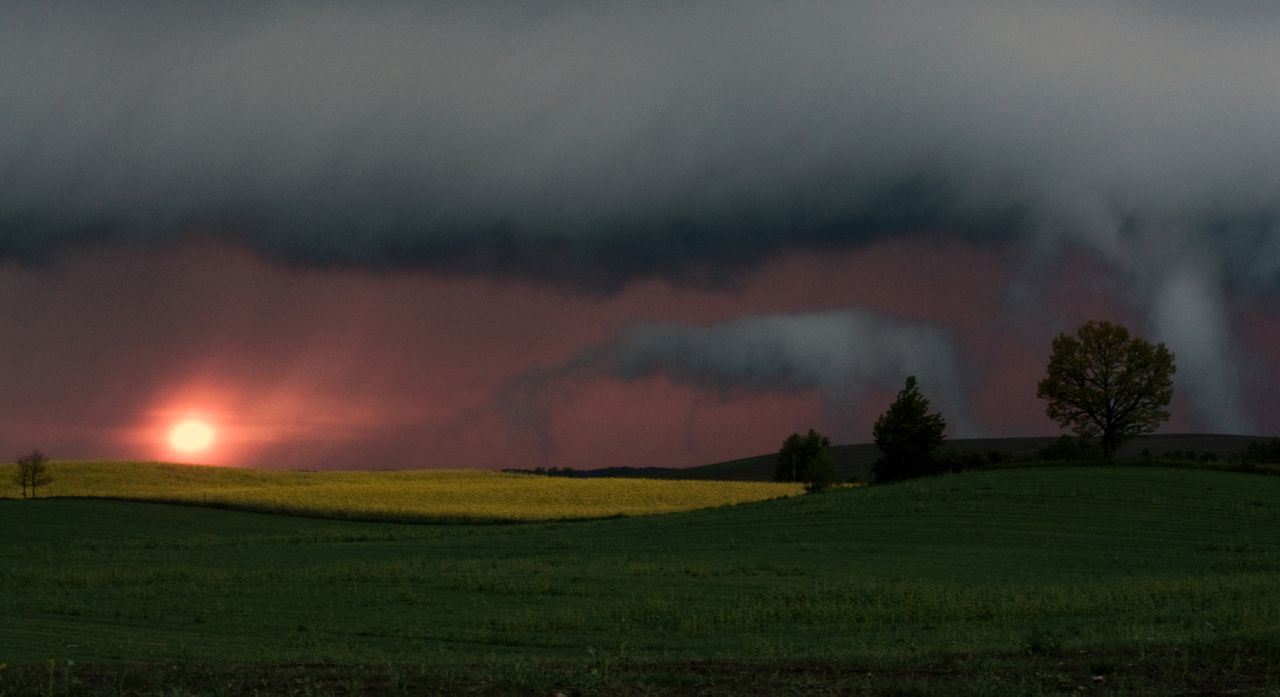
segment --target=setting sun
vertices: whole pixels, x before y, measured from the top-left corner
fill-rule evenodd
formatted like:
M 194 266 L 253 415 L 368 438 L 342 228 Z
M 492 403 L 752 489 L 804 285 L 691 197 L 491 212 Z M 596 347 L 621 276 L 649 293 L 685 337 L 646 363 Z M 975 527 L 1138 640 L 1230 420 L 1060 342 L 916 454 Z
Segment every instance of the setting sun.
M 178 423 L 169 431 L 169 443 L 176 450 L 191 453 L 207 450 L 213 442 L 215 435 L 214 429 L 207 423 L 201 420 L 189 419 Z

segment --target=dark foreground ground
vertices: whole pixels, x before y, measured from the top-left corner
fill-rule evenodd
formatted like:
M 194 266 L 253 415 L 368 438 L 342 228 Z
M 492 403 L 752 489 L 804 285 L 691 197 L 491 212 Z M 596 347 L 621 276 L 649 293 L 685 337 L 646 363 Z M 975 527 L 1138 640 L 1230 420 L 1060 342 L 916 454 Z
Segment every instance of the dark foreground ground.
M 0 695 L 127 694 L 543 694 L 1194 695 L 1280 695 L 1280 476 L 1154 467 L 1046 467 L 964 474 L 674 515 L 584 522 L 513 525 L 406 525 L 318 520 L 186 507 L 90 500 L 0 501 Z
M 1191 649 L 1176 646 L 1135 651 L 1110 650 L 939 656 L 909 662 L 869 661 L 695 661 L 664 663 L 604 659 L 565 664 L 551 663 L 522 666 L 477 664 L 446 667 L 407 664 L 365 665 L 308 664 L 272 665 L 218 665 L 183 663 L 141 663 L 85 665 L 23 665 L 8 670 L 0 694 L 27 695 L 417 695 L 703 695 L 859 695 L 891 697 L 926 695 L 990 696 L 1109 695 L 1113 696 L 1240 695 L 1280 695 L 1280 654 L 1272 643 L 1233 644 Z

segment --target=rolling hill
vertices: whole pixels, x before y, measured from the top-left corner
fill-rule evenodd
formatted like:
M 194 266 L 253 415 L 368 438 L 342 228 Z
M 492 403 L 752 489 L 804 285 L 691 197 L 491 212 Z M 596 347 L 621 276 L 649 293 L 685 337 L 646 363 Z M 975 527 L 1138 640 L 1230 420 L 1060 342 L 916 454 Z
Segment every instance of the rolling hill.
M 1068 694 L 1100 674 L 1115 694 L 1211 693 L 1215 685 L 1258 686 L 1280 674 L 1280 477 L 1189 469 L 1117 467 L 1037 467 L 980 472 L 665 515 L 594 521 L 498 525 L 365 523 L 103 500 L 0 500 L 0 664 L 0 694 L 55 680 L 108 694 L 117 680 L 147 688 L 149 680 L 259 680 L 305 662 L 319 674 L 374 681 L 377 694 L 450 687 L 473 693 L 734 694 L 749 689 L 801 694 L 813 680 L 835 681 L 851 694 L 951 693 L 956 694 Z

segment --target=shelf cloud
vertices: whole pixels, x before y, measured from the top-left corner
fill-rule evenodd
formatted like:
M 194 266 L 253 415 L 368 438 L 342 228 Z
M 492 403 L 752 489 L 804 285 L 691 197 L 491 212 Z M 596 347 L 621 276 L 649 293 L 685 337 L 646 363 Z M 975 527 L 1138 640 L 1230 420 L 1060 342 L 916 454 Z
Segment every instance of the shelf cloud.
M 770 3 L 652 5 L 400 3 L 218 4 L 128 3 L 69 11 L 63 3 L 8 3 L 0 13 L 0 91 L 5 127 L 0 133 L 0 253 L 35 259 L 82 240 L 163 242 L 192 233 L 235 238 L 273 257 L 300 263 L 409 267 L 536 276 L 565 284 L 605 288 L 647 274 L 706 281 L 795 245 L 858 244 L 876 236 L 933 231 L 1047 242 L 1063 239 L 1117 255 L 1128 226 L 1228 222 L 1243 230 L 1228 242 L 1239 245 L 1274 227 L 1280 205 L 1278 45 L 1280 13 L 1252 3 L 1218 3 L 1212 16 L 1186 3 L 898 2 L 890 7 L 802 0 L 782 8 Z

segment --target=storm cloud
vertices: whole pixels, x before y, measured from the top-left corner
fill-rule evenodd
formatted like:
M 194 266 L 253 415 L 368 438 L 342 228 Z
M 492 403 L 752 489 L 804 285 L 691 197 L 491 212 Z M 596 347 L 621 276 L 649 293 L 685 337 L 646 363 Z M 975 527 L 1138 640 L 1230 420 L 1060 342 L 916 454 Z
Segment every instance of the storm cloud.
M 776 255 L 800 248 L 854 247 L 893 235 L 940 236 L 1021 248 L 1032 280 L 1064 250 L 1084 249 L 1107 260 L 1149 330 L 1179 353 L 1181 384 L 1205 392 L 1196 407 L 1207 428 L 1248 428 L 1229 312 L 1233 294 L 1271 298 L 1280 288 L 1280 69 L 1280 10 L 1259 2 L 1187 3 L 1030 0 L 770 3 L 750 1 L 732 4 L 492 3 L 119 3 L 88 8 L 59 2 L 5 3 L 0 17 L 0 256 L 41 261 L 77 244 L 168 245 L 192 236 L 231 239 L 285 262 L 530 277 L 573 289 L 616 292 L 631 281 L 656 276 L 683 283 L 722 285 Z M 803 338 L 813 318 L 778 326 Z
M 8 3 L 0 13 L 0 185 L 0 251 L 31 258 L 78 240 L 157 241 L 191 233 L 233 237 L 279 258 L 316 263 L 402 265 L 531 274 L 595 286 L 655 273 L 698 276 L 709 266 L 749 265 L 784 246 L 860 242 L 877 235 L 934 230 L 973 235 L 1065 236 L 1111 255 L 1119 251 L 1120 221 L 1205 223 L 1210 216 L 1274 223 L 1266 214 L 1279 210 L 1280 80 L 1279 14 L 1248 3 L 1229 3 L 1213 16 L 1160 3 L 908 2 L 887 5 L 829 2 L 650 5 L 550 4 L 272 3 L 130 3 L 71 11 L 62 3 Z

